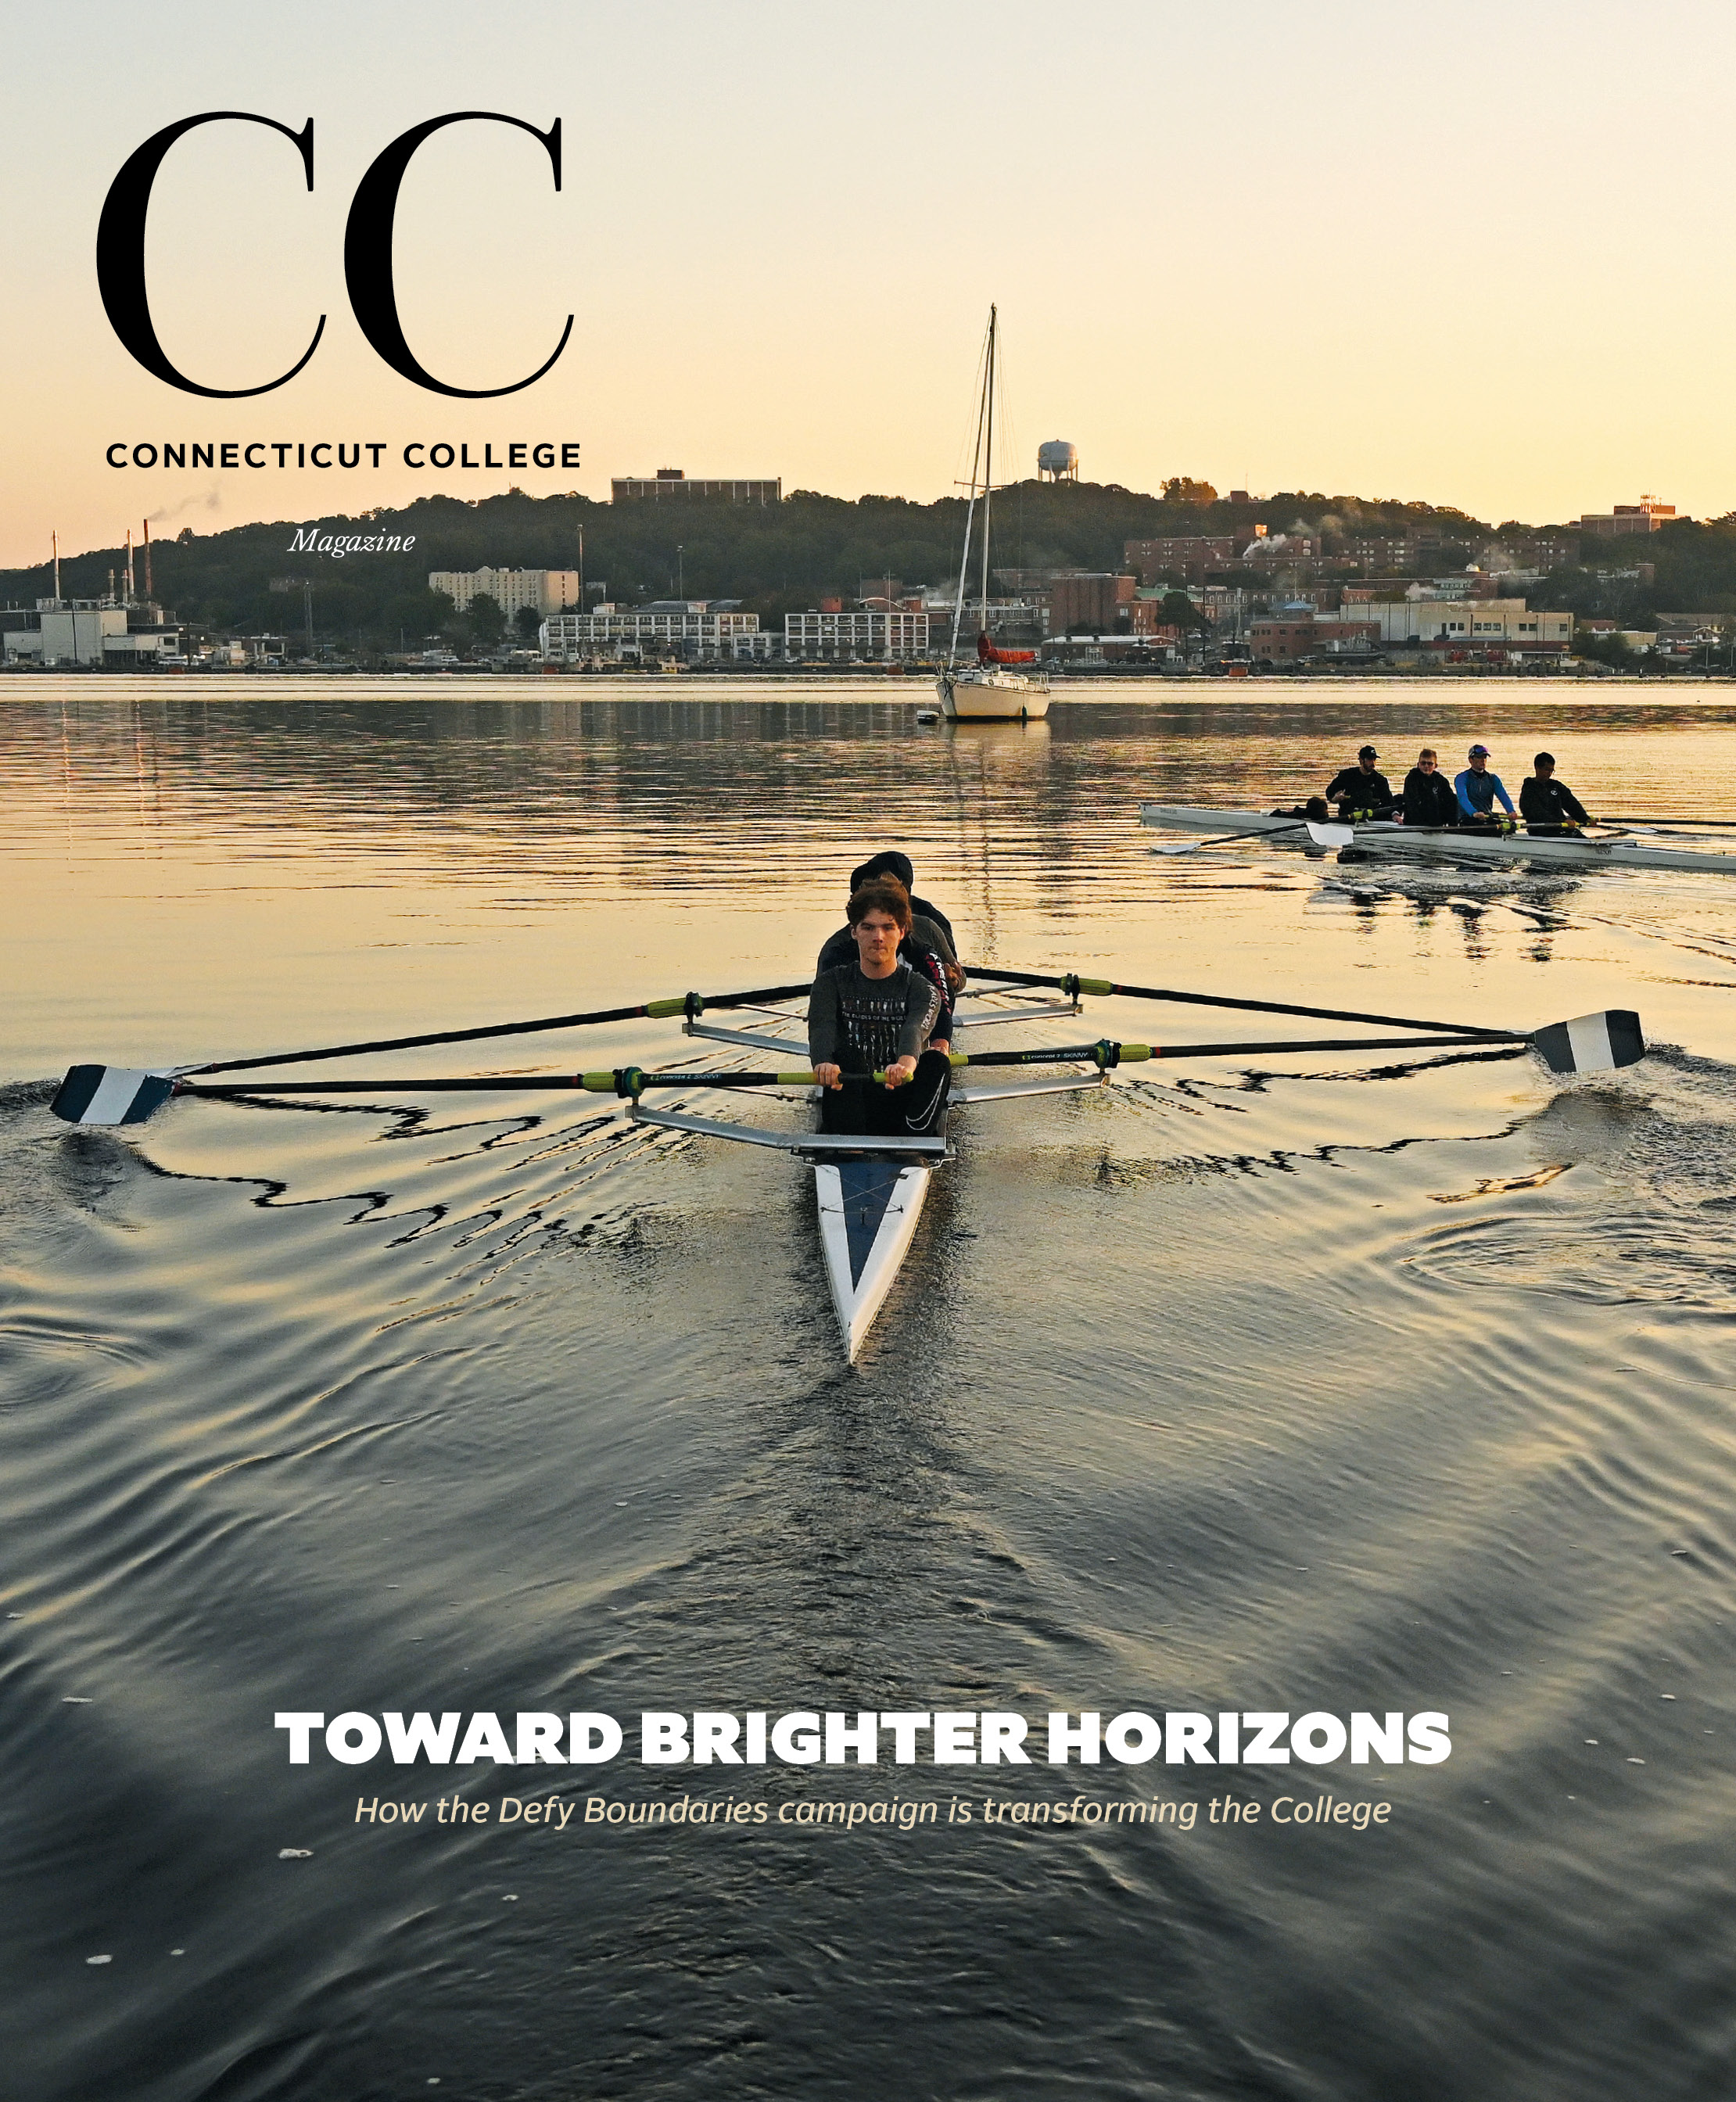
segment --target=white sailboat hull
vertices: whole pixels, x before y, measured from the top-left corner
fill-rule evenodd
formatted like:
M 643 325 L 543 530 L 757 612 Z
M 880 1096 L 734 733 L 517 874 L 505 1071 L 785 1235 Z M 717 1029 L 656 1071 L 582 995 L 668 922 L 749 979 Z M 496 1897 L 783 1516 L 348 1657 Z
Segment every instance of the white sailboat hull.
M 868 1160 L 817 1163 L 813 1169 L 822 1243 L 831 1293 L 848 1357 L 852 1364 L 904 1262 L 922 1213 L 932 1169 L 926 1164 Z
M 943 672 L 936 683 L 943 715 L 951 720 L 1030 721 L 1045 718 L 1052 699 L 1047 685 L 1042 680 L 999 667 Z

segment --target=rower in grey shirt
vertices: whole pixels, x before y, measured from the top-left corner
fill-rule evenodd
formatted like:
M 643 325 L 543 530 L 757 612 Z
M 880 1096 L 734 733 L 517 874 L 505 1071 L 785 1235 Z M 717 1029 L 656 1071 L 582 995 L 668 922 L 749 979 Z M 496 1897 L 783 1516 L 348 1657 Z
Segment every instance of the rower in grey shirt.
M 898 960 L 890 975 L 876 980 L 866 976 L 858 960 L 820 973 L 813 983 L 808 1017 L 810 1063 L 814 1067 L 836 1065 L 843 1073 L 860 1075 L 887 1070 L 905 1058 L 915 1062 L 927 1047 L 941 1003 L 933 983 L 905 962 Z
M 898 946 L 910 922 L 909 900 L 901 885 L 882 879 L 861 886 L 851 898 L 849 917 L 857 957 L 816 975 L 808 1008 L 808 1045 L 812 1066 L 822 1088 L 822 1129 L 832 1132 L 928 1134 L 937 1128 L 944 1115 L 950 1081 L 950 1062 L 929 1043 L 941 1008 L 941 991 L 926 973 L 898 958 Z

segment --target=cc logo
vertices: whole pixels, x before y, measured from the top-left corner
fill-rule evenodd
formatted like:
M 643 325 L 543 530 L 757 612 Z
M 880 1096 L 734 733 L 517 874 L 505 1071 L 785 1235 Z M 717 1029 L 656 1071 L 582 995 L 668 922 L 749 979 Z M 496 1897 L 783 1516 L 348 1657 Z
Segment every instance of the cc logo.
M 322 313 L 305 353 L 289 370 L 259 386 L 230 388 L 207 386 L 179 370 L 158 340 L 150 310 L 144 261 L 145 226 L 153 182 L 167 153 L 184 135 L 199 126 L 221 122 L 245 122 L 264 126 L 288 139 L 299 153 L 309 193 L 314 188 L 313 119 L 298 131 L 252 112 L 213 111 L 184 118 L 152 135 L 129 157 L 108 188 L 98 226 L 96 259 L 100 290 L 108 318 L 122 344 L 144 368 L 175 388 L 209 398 L 239 398 L 264 394 L 286 384 L 308 364 L 321 341 L 326 317 Z M 522 129 L 542 144 L 551 161 L 555 190 L 561 188 L 561 123 L 557 118 L 546 132 L 518 118 L 490 112 L 463 111 L 432 118 L 399 135 L 373 162 L 357 187 L 345 227 L 344 264 L 348 295 L 357 322 L 377 353 L 401 375 L 423 388 L 450 397 L 494 398 L 526 388 L 552 368 L 567 344 L 574 320 L 570 313 L 554 351 L 537 370 L 510 386 L 467 389 L 449 384 L 429 372 L 415 357 L 404 335 L 396 305 L 392 257 L 394 221 L 401 185 L 413 156 L 430 135 L 447 126 L 469 122 L 498 122 Z

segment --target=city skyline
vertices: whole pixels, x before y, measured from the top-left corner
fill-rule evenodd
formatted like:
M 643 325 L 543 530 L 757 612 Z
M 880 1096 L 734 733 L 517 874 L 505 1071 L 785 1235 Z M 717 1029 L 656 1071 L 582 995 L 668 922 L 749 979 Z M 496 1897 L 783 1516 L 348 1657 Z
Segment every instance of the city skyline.
M 148 515 L 157 535 L 524 486 L 606 498 L 611 479 L 678 463 L 696 476 L 782 477 L 784 488 L 933 499 L 966 472 L 975 359 L 991 298 L 1005 325 L 1008 464 L 1030 473 L 1042 440 L 1072 439 L 1086 479 L 1154 490 L 1177 472 L 1233 487 L 1419 499 L 1541 525 L 1654 492 L 1699 517 L 1736 507 L 1736 443 L 1722 419 L 1729 158 L 1719 92 L 1736 24 L 1703 4 L 1623 5 L 1471 5 L 1442 27 L 1348 0 L 1250 25 L 1159 8 L 1127 20 L 1029 4 L 810 11 L 760 0 L 721 19 L 669 1 L 628 11 L 509 5 L 484 29 L 450 4 L 418 11 L 417 38 L 326 2 L 250 27 L 242 56 L 223 11 L 197 0 L 147 20 L 103 1 L 15 35 L 7 165 L 13 303 L 0 468 L 0 565 L 39 563 L 56 526 L 64 550 L 111 544 Z M 143 139 L 182 116 L 222 108 L 316 126 L 317 185 L 308 196 L 290 144 L 260 126 L 208 126 L 175 146 L 155 191 L 148 248 L 154 317 L 169 352 L 214 384 L 241 385 L 292 365 L 325 313 L 321 348 L 288 387 L 250 400 L 206 400 L 170 388 L 134 363 L 108 328 L 95 282 L 94 231 L 108 182 Z M 343 294 L 343 220 L 361 171 L 410 125 L 462 108 L 564 125 L 564 188 L 555 193 L 542 145 L 506 126 L 457 126 L 429 140 L 405 183 L 396 251 L 405 333 L 429 366 L 463 386 L 500 384 L 542 362 L 573 312 L 573 339 L 545 379 L 501 400 L 451 400 L 401 379 L 366 345 Z M 113 470 L 104 446 L 170 441 L 384 443 L 379 469 Z M 410 470 L 404 444 L 578 441 L 578 469 Z M 95 71 L 63 65 L 69 20 L 106 62 Z M 1671 108 L 1668 141 L 1633 128 L 1636 110 Z

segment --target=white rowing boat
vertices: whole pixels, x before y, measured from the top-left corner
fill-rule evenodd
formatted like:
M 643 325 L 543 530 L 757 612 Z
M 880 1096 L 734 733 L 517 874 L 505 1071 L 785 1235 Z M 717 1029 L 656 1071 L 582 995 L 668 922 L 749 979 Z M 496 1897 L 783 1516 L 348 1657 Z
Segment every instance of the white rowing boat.
M 1579 868 L 1614 867 L 1736 875 L 1736 854 L 1725 854 L 1660 845 L 1629 835 L 1598 837 L 1481 832 L 1468 828 L 1426 828 L 1388 822 L 1326 824 L 1268 814 L 1217 808 L 1143 804 L 1139 807 L 1141 824 L 1155 829 L 1238 836 L 1282 836 L 1299 844 L 1312 836 L 1317 844 L 1342 846 L 1348 831 L 1356 849 L 1434 859 Z
M 635 1103 L 631 1115 L 641 1123 L 788 1151 L 813 1167 L 822 1252 L 847 1358 L 853 1364 L 900 1271 L 915 1235 L 933 1173 L 950 1155 L 946 1134 L 921 1139 L 782 1132 Z M 799 1052 L 803 1015 L 768 1009 L 769 1027 L 742 1031 L 688 1018 L 684 1032 L 750 1049 Z M 1059 1002 L 1016 998 L 991 1006 L 968 995 L 961 996 L 954 1025 L 959 1031 L 1081 1012 L 1078 999 Z M 1060 1076 L 1029 1077 L 952 1090 L 951 1102 L 957 1104 L 1102 1087 L 1105 1073 L 1095 1070 Z

